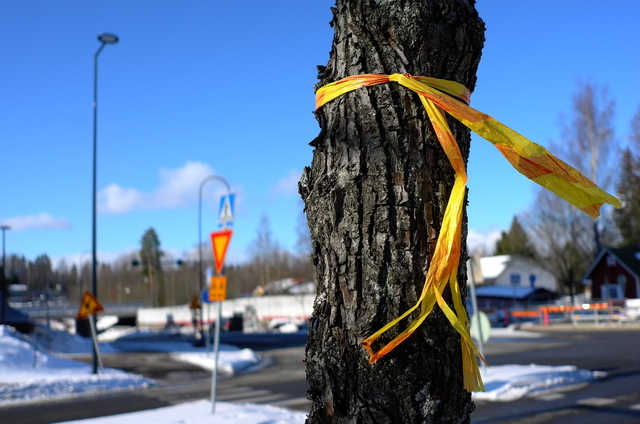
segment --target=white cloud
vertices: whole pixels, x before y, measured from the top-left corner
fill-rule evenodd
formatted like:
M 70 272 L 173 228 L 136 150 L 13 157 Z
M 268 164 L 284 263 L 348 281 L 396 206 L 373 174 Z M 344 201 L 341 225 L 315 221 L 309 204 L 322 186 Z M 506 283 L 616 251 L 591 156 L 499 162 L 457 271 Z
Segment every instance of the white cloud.
M 113 213 L 121 213 L 136 209 L 144 209 L 143 205 L 148 205 L 147 197 L 150 196 L 133 189 L 122 188 L 116 184 L 111 184 L 98 194 L 98 207 L 100 212 Z
M 7 218 L 1 223 L 4 225 L 9 225 L 12 231 L 23 231 L 33 229 L 62 229 L 71 228 L 72 226 L 66 218 L 56 218 L 48 213 L 44 212 L 37 215 Z
M 276 182 L 276 184 L 272 187 L 271 192 L 275 195 L 280 195 L 287 196 L 296 195 L 298 192 L 298 183 L 301 176 L 301 172 L 293 169 L 289 171 L 287 176 L 282 178 Z
M 485 230 L 469 229 L 467 239 L 467 244 L 469 247 L 469 252 L 472 254 L 491 255 L 495 250 L 496 242 L 501 236 L 501 230 L 493 228 L 489 230 Z
M 184 206 L 197 199 L 200 185 L 205 178 L 214 174 L 213 169 L 207 165 L 199 162 L 188 162 L 184 167 L 173 170 L 165 169 L 160 169 L 160 177 L 161 185 L 154 193 L 154 200 L 158 207 L 173 207 Z
M 168 209 L 187 206 L 197 201 L 199 193 L 200 185 L 205 178 L 215 174 L 211 167 L 201 162 L 188 162 L 183 166 L 176 169 L 160 169 L 159 174 L 159 186 L 151 192 L 145 193 L 133 188 L 124 188 L 116 184 L 111 184 L 98 194 L 98 210 L 103 213 L 122 213 L 135 210 L 162 209 Z M 207 190 L 211 191 L 213 184 L 205 186 Z M 223 189 L 220 187 L 215 187 L 216 191 Z

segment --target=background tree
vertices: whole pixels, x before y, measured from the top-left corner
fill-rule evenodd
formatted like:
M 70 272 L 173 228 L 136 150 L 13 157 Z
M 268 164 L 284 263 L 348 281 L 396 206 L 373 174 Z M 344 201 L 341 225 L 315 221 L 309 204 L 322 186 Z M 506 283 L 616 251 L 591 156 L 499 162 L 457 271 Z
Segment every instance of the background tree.
M 640 243 L 640 108 L 635 115 L 631 123 L 630 144 L 624 151 L 622 155 L 621 172 L 617 187 L 617 193 L 619 198 L 623 204 L 622 208 L 614 210 L 614 219 L 621 237 L 621 247 L 637 247 Z
M 225 266 L 225 270 L 228 280 L 228 296 L 237 296 L 251 294 L 259 286 L 264 287 L 270 283 L 287 278 L 294 278 L 303 281 L 309 281 L 313 279 L 313 268 L 309 259 L 309 253 L 301 252 L 305 247 L 305 241 L 309 240 L 309 231 L 306 226 L 306 222 L 298 220 L 297 230 L 298 236 L 295 253 L 293 253 L 283 248 L 271 232 L 268 216 L 263 215 L 254 240 L 250 247 L 250 257 L 247 263 Z
M 80 290 L 80 277 L 79 270 L 76 264 L 74 263 L 69 270 L 67 275 L 65 289 L 65 293 L 68 299 L 72 300 L 76 300 L 80 301 L 83 293 Z
M 614 125 L 615 103 L 609 96 L 607 86 L 602 87 L 590 82 L 580 82 L 572 101 L 572 110 L 569 118 L 561 118 L 561 143 L 554 143 L 553 151 L 557 153 L 605 191 L 609 191 L 612 187 L 616 176 L 617 163 Z M 593 240 L 590 248 L 593 259 L 605 245 L 610 245 L 616 236 L 610 207 L 606 207 L 602 216 L 597 220 L 591 220 L 591 227 L 589 231 Z M 576 209 L 576 214 L 581 213 Z
M 594 244 L 593 233 L 593 220 L 585 214 L 579 211 L 550 192 L 541 189 L 536 195 L 535 208 L 531 215 L 531 221 L 529 225 L 540 260 L 556 277 L 560 285 L 560 291 L 572 297 L 582 290 L 582 277 L 593 258 Z
M 454 175 L 416 94 L 396 84 L 382 84 L 346 94 L 316 111 L 321 134 L 310 144 L 315 148 L 311 168 L 306 168 L 299 183 L 313 242 L 313 260 L 318 288 L 306 351 L 308 391 L 313 404 L 307 423 L 466 423 L 473 408 L 470 394 L 463 389 L 460 337 L 439 310 L 435 310 L 411 337 L 375 365 L 370 365 L 361 341 L 408 309 L 419 297 L 454 179 Z M 473 90 L 484 37 L 484 26 L 471 2 L 462 0 L 349 1 L 337 0 L 333 13 L 334 38 L 328 66 L 320 68 L 318 87 L 351 75 L 370 73 L 407 73 L 458 81 Z M 466 159 L 470 140 L 469 131 L 456 122 L 449 122 Z M 458 281 L 466 281 L 464 266 L 459 270 Z M 466 238 L 466 222 L 463 231 L 463 246 Z
M 277 241 L 274 240 L 271 232 L 269 219 L 265 214 L 261 218 L 259 226 L 257 230 L 256 238 L 250 248 L 251 256 L 251 261 L 254 266 L 258 284 L 263 286 L 271 281 L 273 268 L 273 257 L 279 247 Z
M 163 270 L 166 276 L 166 280 L 168 296 L 168 303 L 173 305 L 188 304 L 194 294 L 191 288 L 194 286 L 194 282 L 199 282 L 198 276 L 199 272 L 199 268 L 196 255 L 191 256 L 187 253 L 182 255 L 182 259 L 175 257 L 170 266 Z
M 514 217 L 512 223 L 508 232 L 502 232 L 501 237 L 496 243 L 496 255 L 518 255 L 532 259 L 536 259 L 537 255 L 535 248 L 530 241 L 527 233 L 519 222 L 517 217 Z
M 267 215 L 262 215 L 256 238 L 250 248 L 251 252 L 251 261 L 255 266 L 258 278 L 257 281 L 260 285 L 264 286 L 278 278 L 277 276 L 278 270 L 277 262 L 279 262 L 280 250 L 279 243 L 273 237 L 270 227 L 270 223 Z
M 119 300 L 123 302 L 130 302 L 150 304 L 149 289 L 145 286 L 146 278 L 141 279 L 140 276 L 142 269 L 140 266 L 139 252 L 130 252 L 119 256 L 114 262 L 115 268 L 115 273 L 121 281 L 120 294 Z M 111 301 L 116 301 L 117 298 L 112 297 L 113 290 L 110 290 Z M 169 304 L 178 304 L 174 302 L 169 302 Z
M 12 254 L 8 255 L 7 262 L 8 282 L 10 284 L 27 284 L 28 274 L 29 274 L 28 270 L 29 268 L 28 263 L 25 257 Z
M 543 189 L 538 189 L 536 200 L 529 216 L 528 228 L 534 239 L 534 244 L 542 263 L 546 265 L 559 281 L 561 291 L 573 298 L 574 294 L 582 290 L 582 278 L 588 266 L 603 246 L 616 244 L 617 235 L 610 206 L 605 206 L 600 217 L 595 221 L 557 196 Z M 561 117 L 561 143 L 552 143 L 552 150 L 560 157 L 564 158 L 604 190 L 610 189 L 615 176 L 615 136 L 613 128 L 614 102 L 609 98 L 607 90 L 590 83 L 580 83 L 572 101 L 572 110 L 569 119 Z
M 140 258 L 141 266 L 141 272 L 147 279 L 152 300 L 154 306 L 164 306 L 166 303 L 164 287 L 164 282 L 162 270 L 162 258 L 164 254 L 161 249 L 159 239 L 154 229 L 150 227 L 144 234 L 141 240 Z
M 35 258 L 34 262 L 29 263 L 29 290 L 45 291 L 48 289 L 49 285 L 53 283 L 53 270 L 52 263 L 48 255 L 42 254 Z

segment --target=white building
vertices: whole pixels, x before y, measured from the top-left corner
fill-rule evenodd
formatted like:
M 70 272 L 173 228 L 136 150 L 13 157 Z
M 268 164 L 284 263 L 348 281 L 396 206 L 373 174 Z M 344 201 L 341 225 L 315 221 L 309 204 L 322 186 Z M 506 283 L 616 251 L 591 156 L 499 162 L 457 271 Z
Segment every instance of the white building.
M 469 260 L 469 276 L 474 278 L 474 282 L 479 286 L 484 285 L 490 285 L 514 287 L 520 287 L 543 288 L 556 293 L 558 292 L 558 284 L 556 279 L 552 273 L 534 261 L 517 255 L 499 255 L 488 257 L 475 257 Z

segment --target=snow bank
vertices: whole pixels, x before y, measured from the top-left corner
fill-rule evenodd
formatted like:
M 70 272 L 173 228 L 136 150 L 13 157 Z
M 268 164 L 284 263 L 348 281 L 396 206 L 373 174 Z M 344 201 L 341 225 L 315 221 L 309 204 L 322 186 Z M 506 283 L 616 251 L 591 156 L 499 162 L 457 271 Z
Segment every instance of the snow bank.
M 166 424 L 209 424 L 213 423 L 220 424 L 304 424 L 307 414 L 270 406 L 245 404 L 237 404 L 221 402 L 216 404 L 216 412 L 213 416 L 210 401 L 202 400 L 194 402 L 148 411 L 144 411 L 121 415 L 103 417 L 99 418 L 66 422 L 61 424 L 138 424 L 143 423 Z
M 486 391 L 473 393 L 473 400 L 498 401 L 506 402 L 516 400 L 526 396 L 532 395 L 553 389 L 571 386 L 591 381 L 602 376 L 602 373 L 579 369 L 573 366 L 543 366 L 531 364 L 526 366 L 522 365 L 505 365 L 485 368 L 482 373 Z
M 94 393 L 115 390 L 122 390 L 153 385 L 152 381 L 141 376 L 130 374 L 114 369 L 104 369 L 101 374 L 95 375 L 89 365 L 51 355 L 34 349 L 33 344 L 25 340 L 22 334 L 10 327 L 0 325 L 0 384 L 0 405 L 34 400 L 59 396 L 68 396 L 86 393 Z
M 218 368 L 218 372 L 222 374 L 232 375 L 241 370 L 246 371 L 258 369 L 261 361 L 259 356 L 253 351 L 249 349 L 221 350 L 219 351 Z M 209 371 L 213 371 L 215 360 L 213 352 L 209 353 L 191 353 L 179 352 L 177 353 L 172 353 L 171 357 L 176 360 L 193 364 Z

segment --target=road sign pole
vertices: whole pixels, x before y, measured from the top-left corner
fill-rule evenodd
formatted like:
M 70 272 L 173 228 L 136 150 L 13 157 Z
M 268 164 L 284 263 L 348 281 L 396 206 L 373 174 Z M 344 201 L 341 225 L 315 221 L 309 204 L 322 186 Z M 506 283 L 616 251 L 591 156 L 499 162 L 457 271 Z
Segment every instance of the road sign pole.
M 226 276 L 221 275 L 227 250 L 233 231 L 229 229 L 227 224 L 230 224 L 232 219 L 232 206 L 233 200 L 231 197 L 230 201 L 231 205 L 223 209 L 225 217 L 221 216 L 221 222 L 223 230 L 211 233 L 211 238 L 214 261 L 216 269 L 216 276 L 209 279 L 209 301 L 215 301 L 218 305 L 215 323 L 214 352 L 214 363 L 212 373 L 211 399 L 212 407 L 212 414 L 215 414 L 216 400 L 215 402 L 216 392 L 219 354 L 219 341 L 222 317 L 222 303 L 226 297 Z
M 209 357 L 211 352 L 211 342 L 210 338 L 211 332 L 211 313 L 210 304 L 211 302 L 209 298 L 210 288 L 210 283 L 213 272 L 209 266 L 206 271 L 207 283 L 207 287 L 204 291 L 202 296 L 203 304 L 206 304 L 206 325 L 207 326 L 203 325 L 203 335 L 205 338 L 205 346 L 207 354 L 207 357 Z M 203 308 L 203 318 L 204 320 L 205 312 Z
M 210 313 L 209 304 L 203 303 L 202 315 L 203 315 L 203 335 L 205 343 L 205 350 L 208 358 L 210 351 L 210 342 L 209 338 L 210 332 Z M 206 307 L 206 312 L 205 310 Z
M 99 374 L 99 369 L 103 367 L 101 359 L 100 354 L 97 338 L 96 328 L 95 323 L 95 319 L 96 319 L 95 315 L 91 315 L 87 317 L 89 322 L 92 338 L 93 346 L 93 350 L 95 357 L 97 366 L 93 373 Z
M 218 305 L 217 316 L 215 323 L 214 352 L 214 364 L 212 374 L 211 400 L 212 404 L 212 413 L 215 414 L 215 410 L 216 404 L 215 399 L 217 383 L 218 360 L 219 356 L 219 342 L 221 322 L 221 318 L 222 302 L 220 301 L 215 303 Z
M 95 313 L 105 310 L 94 296 L 90 292 L 86 291 L 83 296 L 77 317 L 78 320 L 85 318 L 89 320 L 93 343 L 93 347 L 92 351 L 93 355 L 93 374 L 99 374 L 98 370 L 102 365 L 100 359 L 100 353 L 98 347 L 95 325 Z
M 480 312 L 478 308 L 477 301 L 477 297 L 475 291 L 474 269 L 473 258 L 471 258 L 469 262 L 471 276 L 468 281 L 469 294 L 471 298 L 473 311 L 472 320 L 472 324 L 474 321 L 473 317 L 476 317 L 476 322 L 478 327 L 479 335 L 478 346 L 479 352 L 484 358 L 484 343 L 481 323 L 480 320 Z M 482 360 L 480 365 L 482 370 L 486 372 L 486 366 Z

